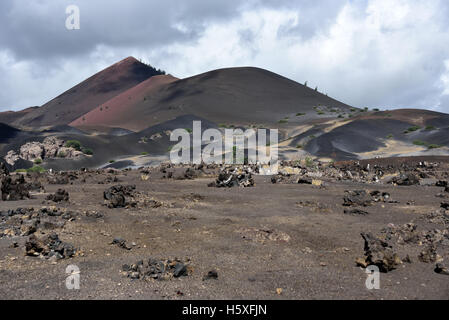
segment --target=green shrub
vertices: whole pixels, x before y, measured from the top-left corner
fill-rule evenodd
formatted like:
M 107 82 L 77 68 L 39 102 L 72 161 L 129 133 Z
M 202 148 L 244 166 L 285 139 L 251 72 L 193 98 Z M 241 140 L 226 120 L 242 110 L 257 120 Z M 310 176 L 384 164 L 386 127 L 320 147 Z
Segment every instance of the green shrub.
M 388 139 L 392 139 L 394 137 L 393 134 L 390 134 L 385 137 Z
M 87 155 L 93 155 L 93 150 L 89 148 L 82 148 L 82 152 Z
M 427 126 L 426 126 L 425 130 L 427 131 L 431 131 L 436 130 L 436 127 L 432 126 L 433 125 L 429 125 Z
M 111 164 L 117 162 L 114 160 L 109 160 L 110 165 Z
M 279 119 L 279 124 L 284 124 L 288 123 L 288 120 L 284 119 L 280 120 Z
M 428 144 L 428 149 L 438 149 L 443 147 L 440 145 L 434 144 L 430 144 L 429 146 Z
M 61 158 L 65 158 L 67 156 L 65 152 L 62 151 L 58 153 L 57 157 Z
M 297 117 L 301 116 L 305 116 L 307 114 L 305 113 L 297 113 L 296 115 Z
M 148 155 L 150 153 L 146 152 L 142 152 L 141 155 L 144 156 Z
M 38 165 L 42 163 L 42 159 L 40 158 L 38 158 L 34 160 L 34 164 Z
M 194 131 L 193 130 L 189 128 L 184 129 L 190 134 Z
M 73 148 L 78 151 L 81 151 L 82 145 L 78 140 L 70 140 L 66 142 L 65 147 L 69 148 Z
M 413 141 L 413 144 L 419 146 L 425 146 L 428 144 L 425 142 L 420 140 L 417 140 Z
M 27 173 L 44 173 L 46 171 L 43 167 L 36 165 L 34 166 L 33 167 L 26 170 Z
M 421 127 L 419 126 L 413 126 L 409 128 L 404 132 L 407 133 L 415 132 L 421 129 Z

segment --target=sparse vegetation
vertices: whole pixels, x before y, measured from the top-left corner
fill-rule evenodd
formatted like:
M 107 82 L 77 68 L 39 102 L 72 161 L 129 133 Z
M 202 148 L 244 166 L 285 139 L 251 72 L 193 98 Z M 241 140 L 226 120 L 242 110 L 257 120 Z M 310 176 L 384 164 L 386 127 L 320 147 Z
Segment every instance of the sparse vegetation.
M 428 131 L 432 131 L 437 129 L 437 128 L 431 125 L 429 125 L 425 127 L 425 130 Z
M 420 140 L 417 140 L 413 141 L 413 144 L 419 146 L 425 146 L 428 144 L 425 142 Z
M 80 141 L 76 140 L 70 140 L 66 142 L 65 147 L 69 148 L 73 148 L 78 151 L 81 151 L 82 145 Z
M 57 157 L 61 158 L 65 158 L 67 156 L 65 152 L 62 151 L 58 153 L 57 156 Z
M 26 170 L 27 173 L 43 173 L 47 171 L 42 167 L 37 165 L 33 166 L 33 167 Z
M 286 119 L 281 119 L 283 120 L 279 120 L 279 124 L 284 124 L 288 123 L 288 120 Z
M 146 152 L 142 152 L 141 155 L 144 156 L 148 155 L 150 153 Z
M 34 164 L 38 165 L 42 163 L 42 159 L 40 158 L 38 158 L 34 160 Z
M 385 137 L 388 139 L 392 139 L 394 137 L 393 134 L 390 134 Z
M 314 162 L 312 158 L 310 157 L 306 157 L 305 159 L 305 163 L 306 167 L 312 167 L 314 166 Z
M 296 115 L 297 117 L 304 116 L 307 114 L 305 113 L 297 113 Z
M 415 132 L 421 129 L 421 127 L 419 126 L 413 126 L 409 128 L 405 131 L 404 132 L 405 134 L 413 132 Z
M 414 145 L 421 146 L 426 146 L 429 150 L 432 149 L 437 149 L 442 148 L 442 146 L 437 144 L 433 144 L 419 140 L 415 140 L 413 143 Z
M 84 154 L 89 155 L 93 155 L 93 150 L 89 148 L 82 148 L 82 150 L 81 150 Z
M 109 160 L 110 165 L 111 164 L 117 162 L 114 160 Z

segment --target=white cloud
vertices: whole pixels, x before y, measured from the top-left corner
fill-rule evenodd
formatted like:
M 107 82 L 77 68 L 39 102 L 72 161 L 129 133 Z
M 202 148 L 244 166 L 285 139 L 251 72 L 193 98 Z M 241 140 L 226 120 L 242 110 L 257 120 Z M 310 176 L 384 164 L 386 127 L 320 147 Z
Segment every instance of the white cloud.
M 445 0 L 377 0 L 355 1 L 340 0 L 338 7 L 333 0 L 328 13 L 318 4 L 302 2 L 285 6 L 264 5 L 262 0 L 257 6 L 240 6 L 240 14 L 228 15 L 228 19 L 218 19 L 213 15 L 199 23 L 192 23 L 192 17 L 184 19 L 180 13 L 179 19 L 170 24 L 170 28 L 186 35 L 196 35 L 188 40 L 184 38 L 162 43 L 149 42 L 116 44 L 103 41 L 86 55 L 60 60 L 50 76 L 38 72 L 33 77 L 33 69 L 40 63 L 31 60 L 24 65 L 0 62 L 0 69 L 14 77 L 15 81 L 9 85 L 11 90 L 7 98 L 0 97 L 0 103 L 13 100 L 15 105 L 29 105 L 43 102 L 41 97 L 50 98 L 66 89 L 71 85 L 103 67 L 129 55 L 139 57 L 179 77 L 185 77 L 223 67 L 244 66 L 255 66 L 265 68 L 300 82 L 308 81 L 310 86 L 318 86 L 320 90 L 344 102 L 357 106 L 384 107 L 419 107 L 449 112 L 447 103 L 449 71 L 449 33 L 447 17 L 448 6 Z M 208 13 L 214 9 L 209 5 Z M 27 93 L 20 95 L 26 87 Z

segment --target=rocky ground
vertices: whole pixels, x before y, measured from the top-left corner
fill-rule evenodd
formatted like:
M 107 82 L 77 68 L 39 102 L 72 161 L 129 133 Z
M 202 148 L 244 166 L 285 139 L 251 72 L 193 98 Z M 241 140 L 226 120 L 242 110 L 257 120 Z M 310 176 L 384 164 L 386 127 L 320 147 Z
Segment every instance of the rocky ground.
M 326 165 L 312 161 L 283 163 L 277 176 L 260 176 L 257 167 L 222 168 L 215 166 L 195 166 L 173 167 L 169 165 L 135 170 L 84 170 L 69 172 L 15 174 L 1 167 L 0 236 L 0 299 L 319 299 L 449 299 L 449 158 L 442 157 L 344 162 Z M 381 271 L 379 290 L 368 290 L 365 285 L 367 265 L 377 265 Z M 80 272 L 80 290 L 68 290 L 65 285 L 66 267 L 75 264 Z

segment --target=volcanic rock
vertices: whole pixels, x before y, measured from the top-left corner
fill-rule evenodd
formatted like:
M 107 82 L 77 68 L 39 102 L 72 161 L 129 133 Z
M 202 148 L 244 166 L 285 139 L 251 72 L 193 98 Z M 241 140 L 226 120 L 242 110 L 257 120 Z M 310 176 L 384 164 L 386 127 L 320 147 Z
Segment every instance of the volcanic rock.
M 372 205 L 373 200 L 369 194 L 366 191 L 362 190 L 356 190 L 354 191 L 345 191 L 345 195 L 343 199 L 344 201 L 343 206 L 361 206 L 366 207 Z
M 29 193 L 30 187 L 28 183 L 27 184 L 23 175 L 19 175 L 16 177 L 8 176 L 4 176 L 1 180 L 1 196 L 3 201 L 15 201 L 22 200 L 26 198 L 31 198 Z
M 359 259 L 358 264 L 362 265 L 361 261 L 365 267 L 371 265 L 376 265 L 380 271 L 386 273 L 393 270 L 397 268 L 398 265 L 402 263 L 401 259 L 400 259 L 396 253 L 394 253 L 392 248 L 387 242 L 376 237 L 369 233 L 362 233 L 361 235 L 365 242 L 364 246 L 365 256 L 364 258 Z
M 62 189 L 58 189 L 55 193 L 55 194 L 48 195 L 46 199 L 51 201 L 56 202 L 68 201 L 69 199 L 69 193 L 65 190 Z

